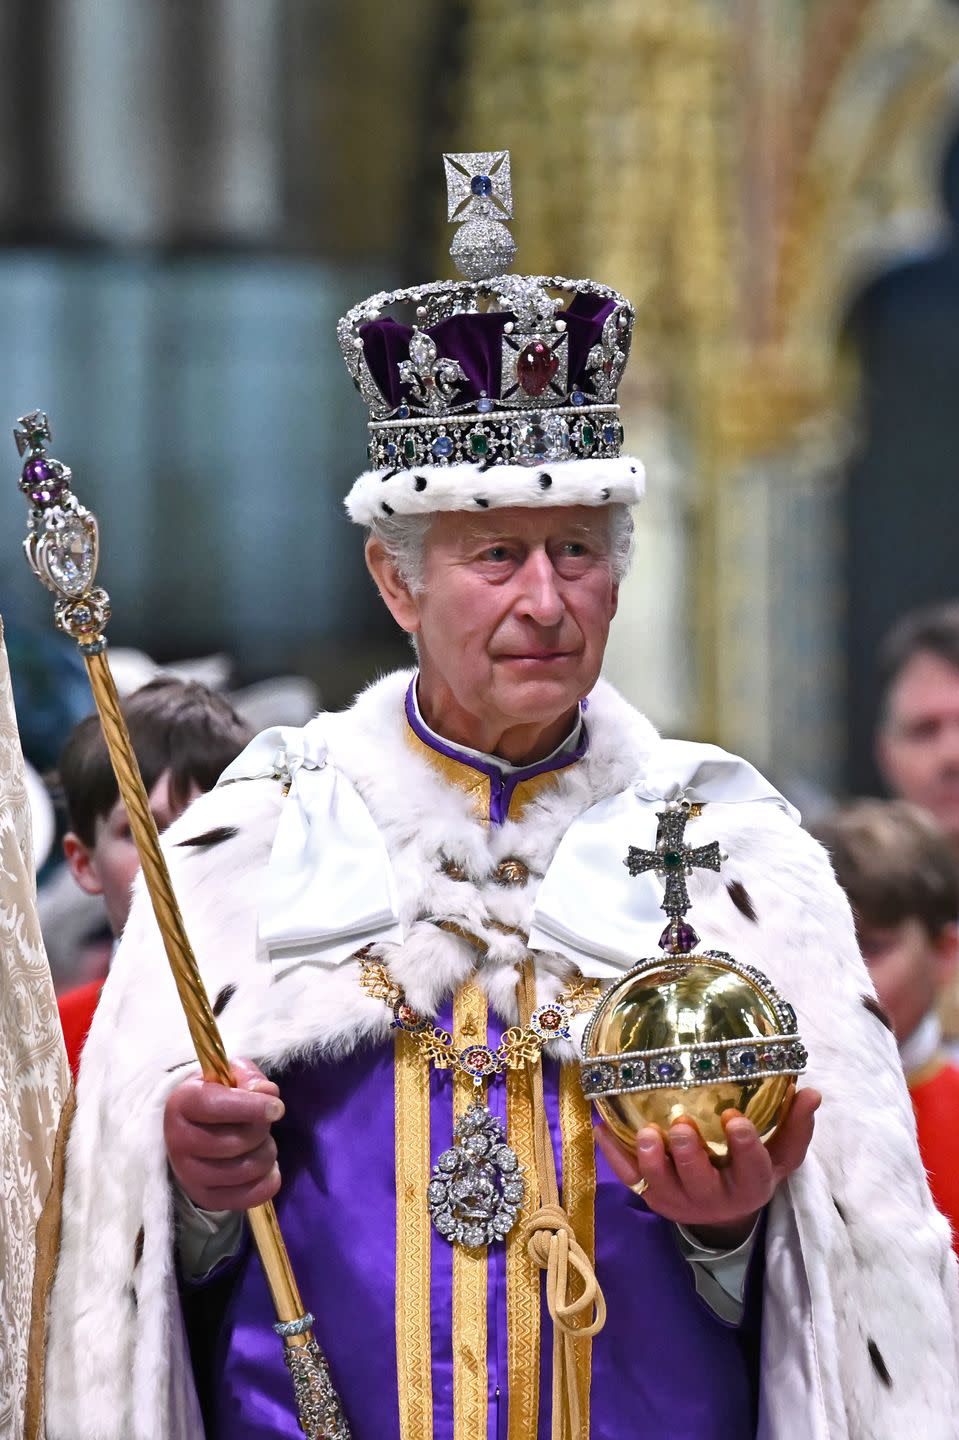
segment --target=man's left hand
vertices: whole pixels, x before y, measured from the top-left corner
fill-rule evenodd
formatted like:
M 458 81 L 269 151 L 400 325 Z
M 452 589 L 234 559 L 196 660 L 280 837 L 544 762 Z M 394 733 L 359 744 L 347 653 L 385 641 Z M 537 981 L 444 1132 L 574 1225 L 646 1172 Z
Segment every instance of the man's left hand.
M 670 1129 L 668 1149 L 658 1128 L 648 1125 L 639 1134 L 633 1151 L 626 1150 L 602 1124 L 595 1128 L 597 1142 L 615 1174 L 630 1187 L 646 1181 L 643 1198 L 650 1209 L 693 1232 L 700 1244 L 721 1249 L 735 1248 L 747 1238 L 757 1218 L 781 1182 L 802 1163 L 812 1138 L 815 1112 L 821 1103 L 821 1095 L 811 1088 L 796 1092 L 787 1116 L 772 1140 L 764 1146 L 753 1123 L 734 1109 L 722 1117 L 729 1148 L 729 1162 L 720 1169 L 713 1164 L 695 1126 L 678 1120 Z

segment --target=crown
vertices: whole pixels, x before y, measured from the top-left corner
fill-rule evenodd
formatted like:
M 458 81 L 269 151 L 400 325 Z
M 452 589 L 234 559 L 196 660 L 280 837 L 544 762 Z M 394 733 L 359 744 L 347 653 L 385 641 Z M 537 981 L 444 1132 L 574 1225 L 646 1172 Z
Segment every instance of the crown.
M 354 486 L 346 503 L 352 518 L 366 524 L 373 515 L 516 504 L 632 503 L 642 494 L 642 466 L 621 454 L 624 439 L 616 395 L 628 358 L 635 312 L 617 291 L 589 280 L 508 273 L 516 247 L 505 221 L 513 216 L 509 151 L 445 155 L 449 219 L 458 227 L 449 251 L 463 278 L 380 292 L 353 307 L 338 323 L 337 337 L 348 371 L 370 409 L 368 454 L 371 468 Z

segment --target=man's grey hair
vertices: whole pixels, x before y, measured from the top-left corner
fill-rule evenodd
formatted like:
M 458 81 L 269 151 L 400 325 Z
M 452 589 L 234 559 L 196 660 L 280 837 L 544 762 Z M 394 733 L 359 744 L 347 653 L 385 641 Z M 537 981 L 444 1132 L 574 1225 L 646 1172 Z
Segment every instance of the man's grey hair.
M 426 539 L 433 516 L 429 514 L 398 515 L 378 516 L 372 522 L 368 534 L 380 542 L 403 582 L 412 594 L 422 593 L 425 586 Z M 628 572 L 634 548 L 634 522 L 630 507 L 624 504 L 611 504 L 605 508 L 609 523 L 607 556 L 614 583 L 619 584 Z

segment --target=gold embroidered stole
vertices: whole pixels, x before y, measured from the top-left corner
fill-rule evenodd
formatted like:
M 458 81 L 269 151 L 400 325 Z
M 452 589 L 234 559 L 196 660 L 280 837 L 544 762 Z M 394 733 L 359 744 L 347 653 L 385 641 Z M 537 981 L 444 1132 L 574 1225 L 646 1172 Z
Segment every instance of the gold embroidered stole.
M 395 1314 L 399 1414 L 401 1440 L 433 1440 L 432 1367 L 430 1314 L 431 1226 L 425 1190 L 430 1172 L 430 1063 L 411 1035 L 398 1029 L 395 1042 L 396 1297 Z
M 488 1249 L 484 1246 L 472 1250 L 456 1243 L 453 1247 L 452 1327 L 454 1428 L 452 1440 L 486 1440 L 488 1399 L 487 1312 Z M 488 1009 L 485 995 L 473 981 L 466 981 L 454 997 L 453 1020 L 453 1041 L 457 1050 L 472 1044 L 485 1045 L 487 1038 Z M 454 1120 L 458 1121 L 471 1104 L 482 1098 L 483 1090 L 475 1086 L 470 1076 L 456 1071 L 453 1078 Z
M 508 1440 L 528 1440 L 537 1434 L 539 1399 L 541 1341 L 541 1291 L 540 1270 L 528 1252 L 521 1224 L 516 1224 L 506 1240 L 507 1346 L 508 1394 Z M 508 1142 L 523 1167 L 527 1189 L 525 1213 L 535 1206 L 537 1186 L 533 1132 L 534 1128 L 533 1096 L 527 1071 L 508 1071 L 506 1079 Z

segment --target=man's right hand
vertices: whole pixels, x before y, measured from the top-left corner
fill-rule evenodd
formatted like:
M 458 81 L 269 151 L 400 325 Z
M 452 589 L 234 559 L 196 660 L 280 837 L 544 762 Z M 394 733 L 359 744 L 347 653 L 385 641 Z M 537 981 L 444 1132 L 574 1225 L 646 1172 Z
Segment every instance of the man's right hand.
M 242 1211 L 265 1202 L 276 1194 L 280 1185 L 277 1150 L 269 1128 L 285 1114 L 278 1087 L 247 1060 L 231 1062 L 237 1088 L 232 1088 L 194 1076 L 182 1082 L 168 1097 L 164 1117 L 164 1136 L 171 1169 L 187 1197 L 201 1209 L 215 1211 Z

